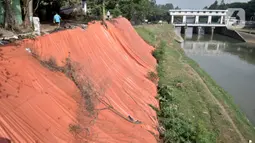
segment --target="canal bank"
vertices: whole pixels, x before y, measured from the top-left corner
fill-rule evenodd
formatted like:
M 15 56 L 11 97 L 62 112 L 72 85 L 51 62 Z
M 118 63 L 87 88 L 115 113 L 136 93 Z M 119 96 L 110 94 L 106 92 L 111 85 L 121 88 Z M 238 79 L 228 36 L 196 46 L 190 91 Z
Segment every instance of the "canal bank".
M 218 27 L 220 28 L 216 28 L 215 31 L 216 34 L 219 34 L 230 37 L 231 38 L 233 38 L 242 42 L 246 42 L 247 40 L 246 38 L 242 36 L 239 32 L 235 30 L 229 29 L 226 27 Z
M 180 33 L 183 34 L 190 30 L 187 29 L 192 29 L 192 33 L 195 34 L 211 34 L 209 35 L 215 34 L 219 34 L 230 37 L 231 38 L 238 40 L 242 42 L 250 43 L 254 43 L 255 45 L 255 36 L 254 31 L 248 32 L 247 33 L 247 29 L 229 29 L 226 27 L 187 27 L 184 26 L 180 27 L 175 27 L 180 29 Z
M 229 93 L 231 94 L 235 102 L 244 112 L 252 123 L 255 124 L 255 108 L 254 104 L 255 98 L 254 94 L 255 90 L 255 53 L 254 49 L 255 45 L 250 43 L 244 43 L 234 39 L 220 35 L 216 34 L 212 37 L 209 35 L 193 35 L 188 37 L 181 45 L 185 52 L 189 57 L 197 62 L 200 66 L 202 68 L 222 87 Z
M 192 60 L 187 57 L 186 56 L 178 43 L 174 39 L 175 36 L 173 28 L 168 25 L 149 25 L 151 26 L 137 27 L 138 33 L 148 42 L 162 51 L 158 53 L 164 53 L 162 57 L 159 61 L 158 72 L 160 78 L 159 85 L 161 87 L 167 85 L 167 89 L 169 89 L 170 99 L 163 96 L 160 92 L 159 101 L 161 104 L 158 114 L 159 122 L 166 130 L 163 135 L 166 140 L 168 139 L 173 142 L 181 138 L 188 139 L 194 142 L 228 142 L 235 143 L 244 142 L 251 139 L 251 140 L 255 141 L 255 132 L 253 126 L 248 121 L 245 116 L 234 103 L 231 98 L 222 88 L 218 86 L 214 80 Z M 168 102 L 163 102 L 166 98 Z M 180 129 L 182 130 L 182 134 L 180 134 Z

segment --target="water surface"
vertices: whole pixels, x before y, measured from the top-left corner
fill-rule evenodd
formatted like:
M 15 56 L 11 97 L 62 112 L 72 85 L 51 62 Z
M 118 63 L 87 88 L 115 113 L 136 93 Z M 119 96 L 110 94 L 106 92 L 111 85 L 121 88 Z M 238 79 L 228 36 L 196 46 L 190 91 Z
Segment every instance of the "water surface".
M 255 125 L 255 45 L 251 44 L 242 43 L 236 40 L 225 36 L 214 34 L 213 36 L 209 35 L 193 35 L 189 28 L 188 31 L 184 37 L 184 43 L 181 44 L 185 52 L 189 57 L 197 62 L 215 81 L 229 93 L 233 96 L 234 101 L 241 109 L 247 116 L 250 121 Z

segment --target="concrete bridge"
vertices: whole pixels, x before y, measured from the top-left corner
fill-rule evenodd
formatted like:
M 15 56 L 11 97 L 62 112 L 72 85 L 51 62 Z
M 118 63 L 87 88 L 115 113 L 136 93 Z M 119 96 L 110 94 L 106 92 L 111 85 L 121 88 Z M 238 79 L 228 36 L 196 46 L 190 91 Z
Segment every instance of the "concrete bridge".
M 226 27 L 227 11 L 229 10 L 169 10 L 169 12 L 171 16 L 171 24 L 172 24 L 176 27 L 182 27 L 182 34 L 184 29 L 185 28 L 190 27 L 194 27 L 195 33 L 199 33 L 200 29 L 203 27 L 207 28 L 211 28 L 210 34 L 211 33 L 213 33 L 215 28 L 218 27 Z M 204 20 L 205 18 L 208 19 L 204 22 L 201 21 L 202 17 Z M 176 21 L 176 19 L 180 19 L 181 17 L 181 21 Z M 188 20 L 188 18 L 194 20 Z M 213 21 L 215 19 L 218 21 Z

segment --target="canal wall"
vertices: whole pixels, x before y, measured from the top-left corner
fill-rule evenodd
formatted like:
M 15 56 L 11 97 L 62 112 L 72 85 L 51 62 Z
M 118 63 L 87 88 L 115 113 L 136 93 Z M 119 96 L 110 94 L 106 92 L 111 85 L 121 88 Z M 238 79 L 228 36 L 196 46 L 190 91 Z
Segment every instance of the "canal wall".
M 221 34 L 235 39 L 239 40 L 243 42 L 246 42 L 245 38 L 236 31 L 234 30 L 228 29 L 225 27 L 218 27 L 216 28 L 215 29 L 215 33 Z
M 248 33 L 240 31 L 237 31 L 245 40 L 247 43 L 253 43 L 254 45 L 255 41 L 255 34 Z

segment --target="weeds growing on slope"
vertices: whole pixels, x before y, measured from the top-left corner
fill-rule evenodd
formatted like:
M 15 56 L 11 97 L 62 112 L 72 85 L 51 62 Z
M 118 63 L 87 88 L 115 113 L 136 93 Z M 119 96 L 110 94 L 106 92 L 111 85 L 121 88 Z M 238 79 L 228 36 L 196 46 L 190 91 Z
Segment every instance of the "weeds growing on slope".
M 241 142 L 241 138 L 238 134 L 238 130 L 234 129 L 230 122 L 232 121 L 226 117 L 226 113 L 222 110 L 212 96 L 216 97 L 219 100 L 238 127 L 240 132 L 245 138 L 254 140 L 254 130 L 243 114 L 238 111 L 240 111 L 232 101 L 224 90 L 220 87 L 194 62 L 185 56 L 185 52 L 181 49 L 179 44 L 175 42 L 173 38 L 174 36 L 173 28 L 169 25 L 164 25 L 160 26 L 154 25 L 149 25 L 147 26 L 142 26 L 136 27 L 137 31 L 144 40 L 148 42 L 148 43 L 157 47 L 153 54 L 158 59 L 157 71 L 159 78 L 158 91 L 166 86 L 171 94 L 171 96 L 167 93 L 158 93 L 158 99 L 160 103 L 160 109 L 153 107 L 158 114 L 159 127 L 158 129 L 161 135 L 163 142 L 195 142 L 204 143 L 227 142 Z M 162 41 L 167 41 L 166 46 L 162 48 Z M 198 80 L 200 78 L 203 80 Z
M 156 109 L 158 117 L 159 123 L 163 126 L 165 131 L 164 132 L 160 132 L 163 139 L 165 143 L 180 142 L 196 142 L 196 131 L 194 127 L 190 121 L 186 120 L 184 116 L 178 112 L 178 102 L 173 92 L 172 93 L 173 88 L 170 86 L 162 84 L 159 81 L 158 90 L 158 94 L 157 98 L 159 101 L 160 109 L 152 108 Z M 162 40 L 159 45 L 153 53 L 153 56 L 157 59 L 158 63 L 157 69 L 159 76 L 159 78 L 163 78 L 165 73 L 162 64 L 164 61 L 166 47 L 166 43 Z
M 84 103 L 86 109 L 90 114 L 91 115 L 95 115 L 95 102 L 100 94 L 96 90 L 93 84 L 89 79 L 84 77 L 80 77 L 77 71 L 77 67 L 75 67 L 76 63 L 72 62 L 70 58 L 66 58 L 65 66 L 61 67 L 57 65 L 55 58 L 51 57 L 46 61 L 41 60 L 38 55 L 33 49 L 32 52 L 32 56 L 38 60 L 40 61 L 41 65 L 52 71 L 61 72 L 63 73 L 74 82 L 80 91 L 82 96 L 84 99 L 85 105 Z
M 163 125 L 166 130 L 163 135 L 165 143 L 180 142 L 196 142 L 196 132 L 195 128 L 190 124 L 192 124 L 190 121 L 186 120 L 184 116 L 178 111 L 178 103 L 175 96 L 172 91 L 173 90 L 170 86 L 164 85 L 160 85 L 158 88 L 158 95 L 157 99 L 159 100 L 160 106 L 160 110 L 157 111 L 158 118 L 160 123 Z
M 70 132 L 75 136 L 82 132 L 82 129 L 80 125 L 78 124 L 69 124 L 69 132 Z
M 179 58 L 180 60 L 179 53 L 173 50 L 172 43 L 168 44 L 162 37 L 157 37 L 162 35 L 158 33 L 160 31 L 153 29 L 156 27 L 142 28 L 138 32 L 143 38 L 145 33 L 148 40 L 149 39 L 156 39 L 155 44 L 156 50 L 151 54 L 156 58 L 158 63 L 157 68 L 157 72 L 159 77 L 158 90 L 158 94 L 157 98 L 160 104 L 159 109 L 151 106 L 157 113 L 158 117 L 159 125 L 158 129 L 161 136 L 162 141 L 168 143 L 173 143 L 177 142 L 181 143 L 188 142 L 198 142 L 203 143 L 216 142 L 215 132 L 212 130 L 210 120 L 207 115 L 202 115 L 202 119 L 197 119 L 197 113 L 205 111 L 204 106 L 199 106 L 198 102 L 199 98 L 198 99 L 200 93 L 193 88 L 198 84 L 191 83 L 189 74 L 187 76 L 184 66 L 180 63 Z M 153 36 L 151 33 L 153 33 L 158 36 Z M 147 34 L 147 30 L 151 32 Z
M 151 71 L 149 73 L 148 71 L 147 77 L 149 80 L 156 84 L 157 84 L 158 80 L 158 76 L 155 72 Z

